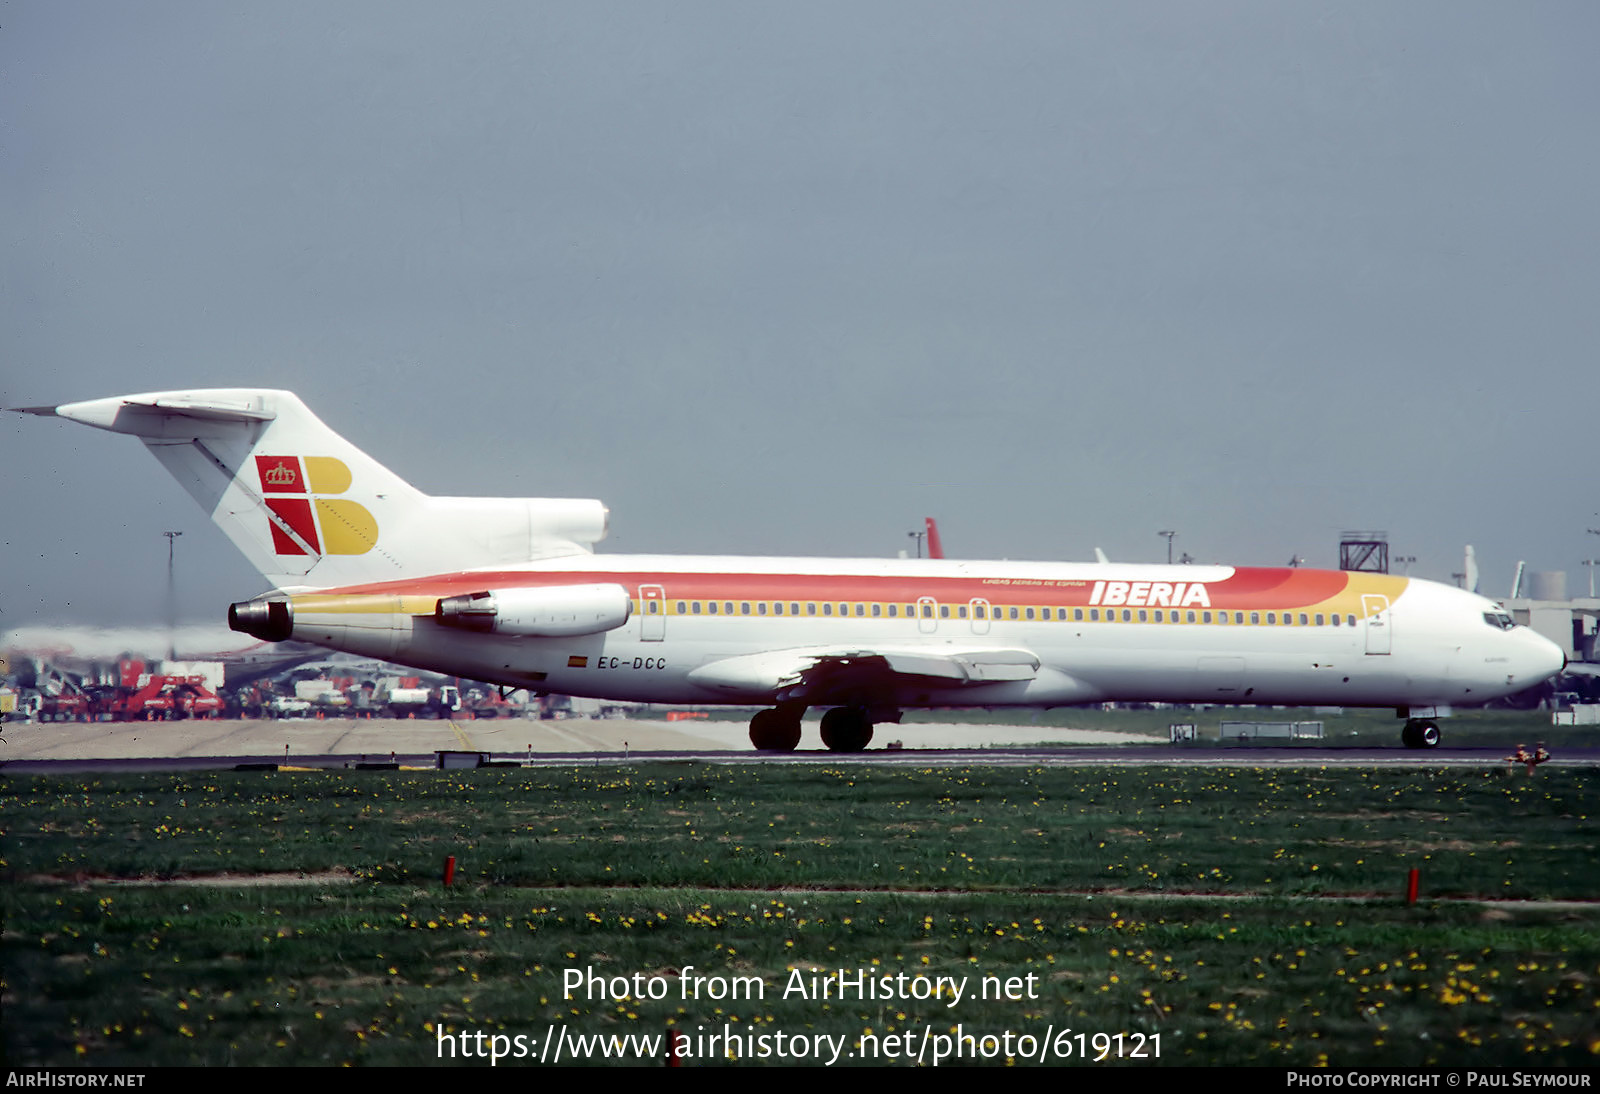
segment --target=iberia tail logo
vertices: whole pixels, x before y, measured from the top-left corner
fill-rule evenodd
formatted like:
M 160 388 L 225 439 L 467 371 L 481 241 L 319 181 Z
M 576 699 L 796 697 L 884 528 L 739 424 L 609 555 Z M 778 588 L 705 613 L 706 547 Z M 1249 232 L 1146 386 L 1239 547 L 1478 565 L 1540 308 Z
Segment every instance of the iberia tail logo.
M 284 555 L 324 554 L 347 555 L 364 554 L 376 545 L 378 524 L 368 508 L 353 500 L 334 496 L 345 493 L 353 482 L 350 470 L 343 461 L 331 457 L 255 456 L 257 468 L 267 507 L 295 534 L 291 536 L 276 522 L 269 522 L 276 554 Z

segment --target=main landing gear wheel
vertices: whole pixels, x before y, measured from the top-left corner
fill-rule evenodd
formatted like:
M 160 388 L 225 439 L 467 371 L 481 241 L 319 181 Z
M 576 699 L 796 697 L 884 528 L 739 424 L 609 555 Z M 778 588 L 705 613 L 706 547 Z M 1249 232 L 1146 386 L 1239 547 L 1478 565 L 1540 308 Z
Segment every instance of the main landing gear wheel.
M 1402 741 L 1405 747 L 1416 749 L 1430 749 L 1438 747 L 1441 739 L 1441 734 L 1436 722 L 1425 720 L 1407 720 L 1402 732 Z
M 823 741 L 829 750 L 843 752 L 857 752 L 865 750 L 872 738 L 873 727 L 865 712 L 856 708 L 843 707 L 830 710 L 823 715 L 820 728 Z
M 755 748 L 763 751 L 790 752 L 795 750 L 801 738 L 801 718 L 797 715 L 790 715 L 777 709 L 767 709 L 757 713 L 750 721 L 750 739 Z

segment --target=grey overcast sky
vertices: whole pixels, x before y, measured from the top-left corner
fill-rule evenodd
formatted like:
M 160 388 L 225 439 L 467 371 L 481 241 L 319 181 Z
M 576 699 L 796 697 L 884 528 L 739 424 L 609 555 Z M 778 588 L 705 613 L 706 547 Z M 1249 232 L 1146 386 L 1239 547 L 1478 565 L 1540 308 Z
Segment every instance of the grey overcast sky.
M 925 514 L 939 517 L 948 551 L 966 557 L 1164 560 L 1163 528 L 1200 562 L 1335 565 L 1342 528 L 1385 528 L 1415 574 L 1448 580 L 1475 543 L 1487 592 L 1504 595 L 1517 559 L 1586 588 L 1585 557 L 1600 554 L 1595 345 L 1600 342 L 1599 6 L 1592 3 L 451 3 L 24 2 L 0 4 L 0 406 L 34 405 L 196 385 L 287 387 L 368 452 L 430 493 L 600 497 L 613 510 L 608 552 L 894 555 Z M 56 420 L 0 415 L 0 630 L 41 621 L 143 623 L 164 615 L 166 539 L 177 529 L 182 616 L 210 621 L 264 584 L 136 441 Z

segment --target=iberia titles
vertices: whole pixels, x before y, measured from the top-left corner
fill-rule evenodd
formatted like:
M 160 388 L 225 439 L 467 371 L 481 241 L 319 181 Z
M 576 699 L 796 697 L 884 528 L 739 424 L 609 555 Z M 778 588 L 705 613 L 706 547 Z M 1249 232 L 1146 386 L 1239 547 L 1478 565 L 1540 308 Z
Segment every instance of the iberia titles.
M 1193 606 L 1210 607 L 1211 603 L 1204 583 L 1132 581 L 1102 581 L 1095 581 L 1089 601 L 1089 605 L 1105 605 L 1141 607 L 1170 607 L 1177 608 Z

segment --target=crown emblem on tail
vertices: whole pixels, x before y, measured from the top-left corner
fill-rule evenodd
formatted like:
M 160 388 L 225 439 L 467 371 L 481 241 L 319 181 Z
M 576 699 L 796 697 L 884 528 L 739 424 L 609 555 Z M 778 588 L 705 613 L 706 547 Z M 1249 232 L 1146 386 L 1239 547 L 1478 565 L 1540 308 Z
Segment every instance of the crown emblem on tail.
M 296 471 L 287 466 L 284 462 L 280 461 L 276 466 L 266 470 L 263 474 L 263 481 L 269 485 L 293 485 L 296 481 Z

